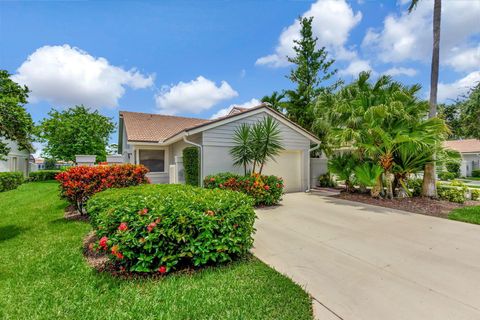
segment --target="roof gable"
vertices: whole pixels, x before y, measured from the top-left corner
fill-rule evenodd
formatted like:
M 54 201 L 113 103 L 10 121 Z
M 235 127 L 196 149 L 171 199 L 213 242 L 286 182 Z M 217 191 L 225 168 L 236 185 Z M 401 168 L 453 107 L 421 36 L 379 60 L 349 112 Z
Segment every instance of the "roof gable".
M 444 141 L 443 145 L 445 148 L 452 149 L 461 153 L 480 153 L 480 140 L 476 139 L 467 139 L 463 140 L 456 140 Z

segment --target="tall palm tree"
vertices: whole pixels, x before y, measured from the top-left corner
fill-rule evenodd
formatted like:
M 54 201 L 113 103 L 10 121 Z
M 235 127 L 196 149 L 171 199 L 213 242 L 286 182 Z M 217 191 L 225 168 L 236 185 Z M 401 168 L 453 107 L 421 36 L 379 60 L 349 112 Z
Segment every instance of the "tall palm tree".
M 430 93 L 430 98 L 429 103 L 430 107 L 429 112 L 429 118 L 436 117 L 437 111 L 437 96 L 439 72 L 439 54 L 440 42 L 441 20 L 441 0 L 434 0 L 433 27 L 433 40 L 432 57 L 431 70 Z M 424 170 L 424 176 L 422 190 L 422 195 L 428 197 L 437 197 L 437 193 L 435 179 L 435 162 L 433 161 L 426 164 Z M 412 0 L 408 10 L 412 12 L 420 0 Z

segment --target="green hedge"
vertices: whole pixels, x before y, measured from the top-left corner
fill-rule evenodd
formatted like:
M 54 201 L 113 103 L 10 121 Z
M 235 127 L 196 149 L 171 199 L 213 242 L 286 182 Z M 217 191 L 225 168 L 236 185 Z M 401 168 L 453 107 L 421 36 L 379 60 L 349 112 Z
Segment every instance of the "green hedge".
M 472 170 L 472 177 L 480 177 L 480 169 L 474 169 L 476 170 Z
M 38 170 L 40 171 L 31 172 L 29 175 L 29 180 L 32 181 L 38 181 L 55 180 L 55 176 L 59 173 L 63 171 L 59 170 Z
M 441 184 L 437 185 L 437 192 L 440 199 L 458 203 L 464 203 L 466 200 L 466 195 L 468 191 L 468 187 L 460 181 L 454 180 L 448 185 Z
M 480 200 L 480 189 L 470 189 L 471 193 L 471 200 L 478 200 L 476 201 Z
M 0 172 L 0 192 L 15 189 L 20 185 L 23 183 L 24 179 L 23 173 L 19 172 Z
M 95 248 L 107 251 L 114 266 L 134 272 L 157 272 L 164 273 L 178 268 L 225 263 L 248 253 L 253 244 L 253 238 L 255 214 L 252 200 L 242 193 L 222 190 L 211 190 L 183 185 L 144 185 L 121 189 L 110 189 L 96 194 L 87 202 L 87 210 L 91 218 L 91 222 L 99 239 Z
M 448 172 L 454 174 L 454 178 L 459 178 L 461 173 L 460 171 L 461 163 L 457 161 L 450 161 L 445 164 L 445 165 Z
M 456 174 L 452 172 L 447 172 L 446 171 L 438 173 L 438 176 L 440 180 L 448 181 L 457 178 L 457 176 Z
M 199 186 L 200 178 L 200 164 L 199 149 L 196 147 L 188 147 L 183 150 L 183 161 L 185 176 L 185 183 L 188 185 Z

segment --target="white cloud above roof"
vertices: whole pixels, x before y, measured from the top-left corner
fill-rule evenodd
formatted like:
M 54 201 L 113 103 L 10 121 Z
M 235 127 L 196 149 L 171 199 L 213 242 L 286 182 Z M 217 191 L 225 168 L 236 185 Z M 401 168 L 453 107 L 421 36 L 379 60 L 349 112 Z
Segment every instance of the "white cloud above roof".
M 354 12 L 350 5 L 345 0 L 319 0 L 312 4 L 309 10 L 302 15 L 304 17 L 314 17 L 312 24 L 313 33 L 318 39 L 317 43 L 319 47 L 325 46 L 331 55 L 337 59 L 349 59 L 354 58 L 356 54 L 345 47 L 347 41 L 351 30 L 361 21 L 362 17 L 361 12 Z M 257 59 L 256 65 L 264 65 L 272 67 L 284 67 L 290 64 L 286 57 L 294 55 L 293 47 L 295 39 L 299 39 L 301 27 L 299 21 L 295 19 L 295 22 L 283 30 L 280 36 L 274 53 Z
M 226 81 L 222 81 L 219 86 L 214 82 L 202 76 L 198 76 L 197 78 L 188 82 L 180 82 L 175 85 L 162 88 L 161 92 L 155 95 L 156 105 L 160 113 L 165 114 L 194 113 L 200 113 L 209 109 L 220 102 L 238 96 L 238 94 Z
M 12 76 L 13 80 L 21 84 L 27 85 L 31 91 L 30 102 L 46 101 L 59 106 L 70 106 L 78 104 L 83 104 L 92 108 L 111 107 L 118 106 L 119 99 L 123 96 L 127 87 L 135 89 L 147 88 L 153 85 L 154 75 L 144 75 L 135 69 L 127 70 L 117 66 L 111 65 L 107 59 L 101 57 L 97 58 L 78 48 L 66 44 L 61 46 L 44 46 L 39 48 L 28 57 L 18 69 L 16 74 Z

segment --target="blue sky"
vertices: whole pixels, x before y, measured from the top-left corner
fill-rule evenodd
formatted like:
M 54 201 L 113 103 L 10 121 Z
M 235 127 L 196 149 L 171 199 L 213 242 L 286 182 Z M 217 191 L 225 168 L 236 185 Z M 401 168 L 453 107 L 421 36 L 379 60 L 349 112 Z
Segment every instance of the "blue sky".
M 119 110 L 174 114 L 207 118 L 223 113 L 233 104 L 252 106 L 265 94 L 292 87 L 286 76 L 290 68 L 283 57 L 291 52 L 291 41 L 298 33 L 297 16 L 314 16 L 314 32 L 319 38 L 319 45 L 327 47 L 339 71 L 338 76 L 348 81 L 361 70 L 370 69 L 375 76 L 387 73 L 406 83 L 421 83 L 424 88 L 423 95 L 427 96 L 430 65 L 432 0 L 422 0 L 414 13 L 407 15 L 408 1 L 280 1 L 63 1 L 0 1 L 0 66 L 13 74 L 16 81 L 28 85 L 32 92 L 28 110 L 36 121 L 41 120 L 51 107 L 61 108 L 83 103 L 117 120 Z M 442 48 L 439 99 L 444 102 L 455 98 L 480 79 L 480 1 L 472 0 L 444 1 L 443 13 Z

